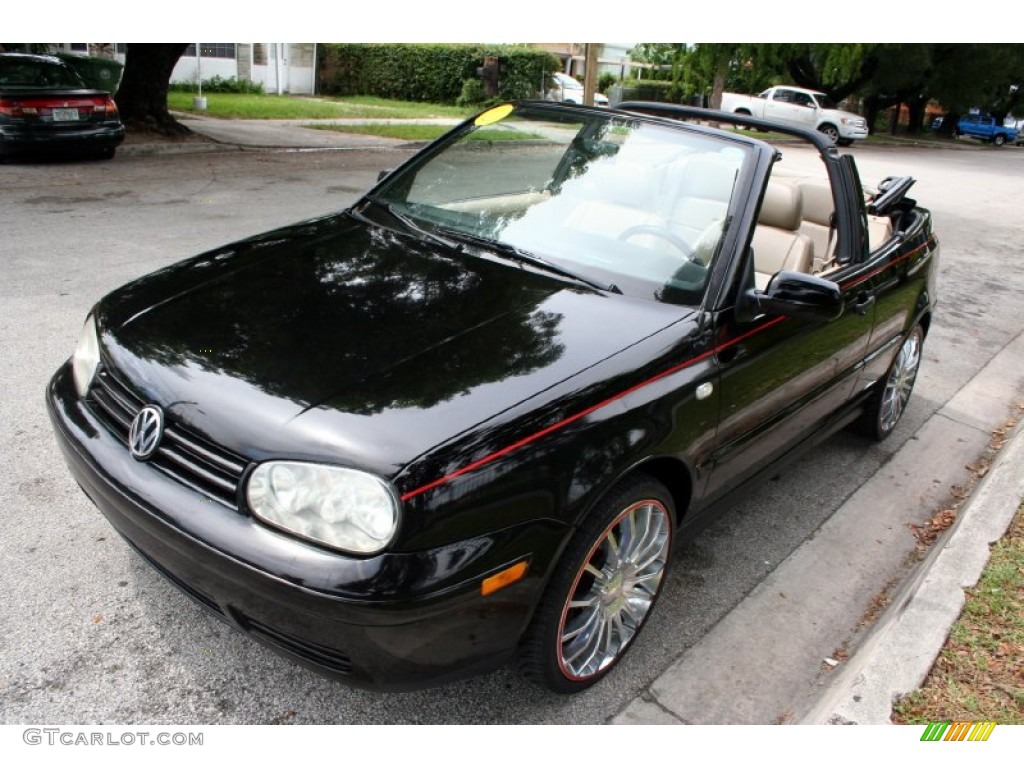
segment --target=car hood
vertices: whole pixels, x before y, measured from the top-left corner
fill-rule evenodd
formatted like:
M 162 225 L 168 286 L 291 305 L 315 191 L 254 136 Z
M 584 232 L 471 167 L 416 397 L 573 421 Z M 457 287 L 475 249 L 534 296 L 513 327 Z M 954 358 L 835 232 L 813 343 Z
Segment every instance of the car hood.
M 105 364 L 146 401 L 160 404 L 174 420 L 224 447 L 256 461 L 274 456 L 336 461 L 392 476 L 422 453 L 547 390 L 690 314 L 685 308 L 602 293 L 513 264 L 442 247 L 341 214 L 282 229 L 223 248 L 150 275 L 108 296 L 97 309 Z M 630 323 L 620 320 L 628 303 Z

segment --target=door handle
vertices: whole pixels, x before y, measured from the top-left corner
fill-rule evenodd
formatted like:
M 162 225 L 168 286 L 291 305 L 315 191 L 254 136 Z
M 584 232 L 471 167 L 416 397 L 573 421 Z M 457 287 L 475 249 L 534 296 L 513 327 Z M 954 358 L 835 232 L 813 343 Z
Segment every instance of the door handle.
M 851 309 L 858 314 L 865 315 L 874 304 L 877 298 L 872 294 L 861 294 L 857 299 L 856 303 L 851 306 Z

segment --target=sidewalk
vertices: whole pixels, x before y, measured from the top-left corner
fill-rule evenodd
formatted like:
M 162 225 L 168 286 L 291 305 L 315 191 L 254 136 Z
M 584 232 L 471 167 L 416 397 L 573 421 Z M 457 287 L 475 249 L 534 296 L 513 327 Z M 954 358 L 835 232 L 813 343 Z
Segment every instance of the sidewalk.
M 801 721 L 808 724 L 883 724 L 889 722 L 892 700 L 920 686 L 929 672 L 965 602 L 963 590 L 976 585 L 989 558 L 991 545 L 1004 535 L 1024 496 L 1024 430 L 1019 423 L 1012 438 L 1004 447 L 996 461 L 963 508 L 948 538 L 935 544 L 915 576 L 894 596 L 889 610 L 856 655 L 832 681 L 826 692 Z
M 312 124 L 331 125 L 357 124 L 369 122 L 365 119 L 321 119 L 273 120 L 241 119 L 229 120 L 183 113 L 174 113 L 176 118 L 193 131 L 202 140 L 180 141 L 127 142 L 118 149 L 118 153 L 127 156 L 236 151 L 250 149 L 337 150 L 413 149 L 425 143 L 376 136 L 344 133 L 305 127 Z M 373 122 L 454 125 L 456 121 L 441 119 L 420 119 L 416 120 L 382 120 Z
M 209 139 L 210 143 L 192 142 L 126 143 L 117 151 L 126 155 L 143 155 L 254 149 L 364 150 L 373 149 L 412 149 L 424 146 L 426 142 L 411 142 L 407 140 L 318 129 L 305 127 L 311 125 L 335 125 L 376 123 L 387 124 L 413 124 L 456 125 L 458 120 L 447 118 L 401 119 L 337 118 L 321 119 L 223 119 L 190 113 L 174 112 L 174 116 L 198 135 Z M 921 148 L 959 150 L 981 149 L 987 146 L 974 141 L 941 142 L 904 136 L 882 135 L 862 145 L 873 148 Z

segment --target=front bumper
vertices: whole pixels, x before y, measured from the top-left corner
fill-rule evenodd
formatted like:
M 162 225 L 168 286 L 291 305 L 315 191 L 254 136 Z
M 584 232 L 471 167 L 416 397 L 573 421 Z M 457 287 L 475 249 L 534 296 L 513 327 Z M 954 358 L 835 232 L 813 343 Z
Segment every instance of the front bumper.
M 48 410 L 68 466 L 84 491 L 130 545 L 179 589 L 232 625 L 305 665 L 358 686 L 383 690 L 415 689 L 478 673 L 504 664 L 513 653 L 543 589 L 543 576 L 565 530 L 550 523 L 524 525 L 425 552 L 383 554 L 363 559 L 332 553 L 269 529 L 246 514 L 201 497 L 144 462 L 135 461 L 75 393 L 67 363 L 53 377 L 47 391 Z M 484 598 L 480 593 L 480 580 L 525 557 L 531 560 L 526 578 Z
M 861 140 L 866 139 L 869 135 L 869 131 L 866 125 L 839 124 L 838 129 L 841 137 L 845 139 L 856 140 Z

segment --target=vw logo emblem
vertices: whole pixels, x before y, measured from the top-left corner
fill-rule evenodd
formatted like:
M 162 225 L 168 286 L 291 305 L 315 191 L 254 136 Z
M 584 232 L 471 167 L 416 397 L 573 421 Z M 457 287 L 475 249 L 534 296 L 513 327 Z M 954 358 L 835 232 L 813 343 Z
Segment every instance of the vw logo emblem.
M 148 459 L 156 450 L 162 437 L 164 425 L 163 411 L 158 406 L 148 405 L 141 409 L 131 424 L 129 435 L 129 446 L 132 456 L 140 461 Z

